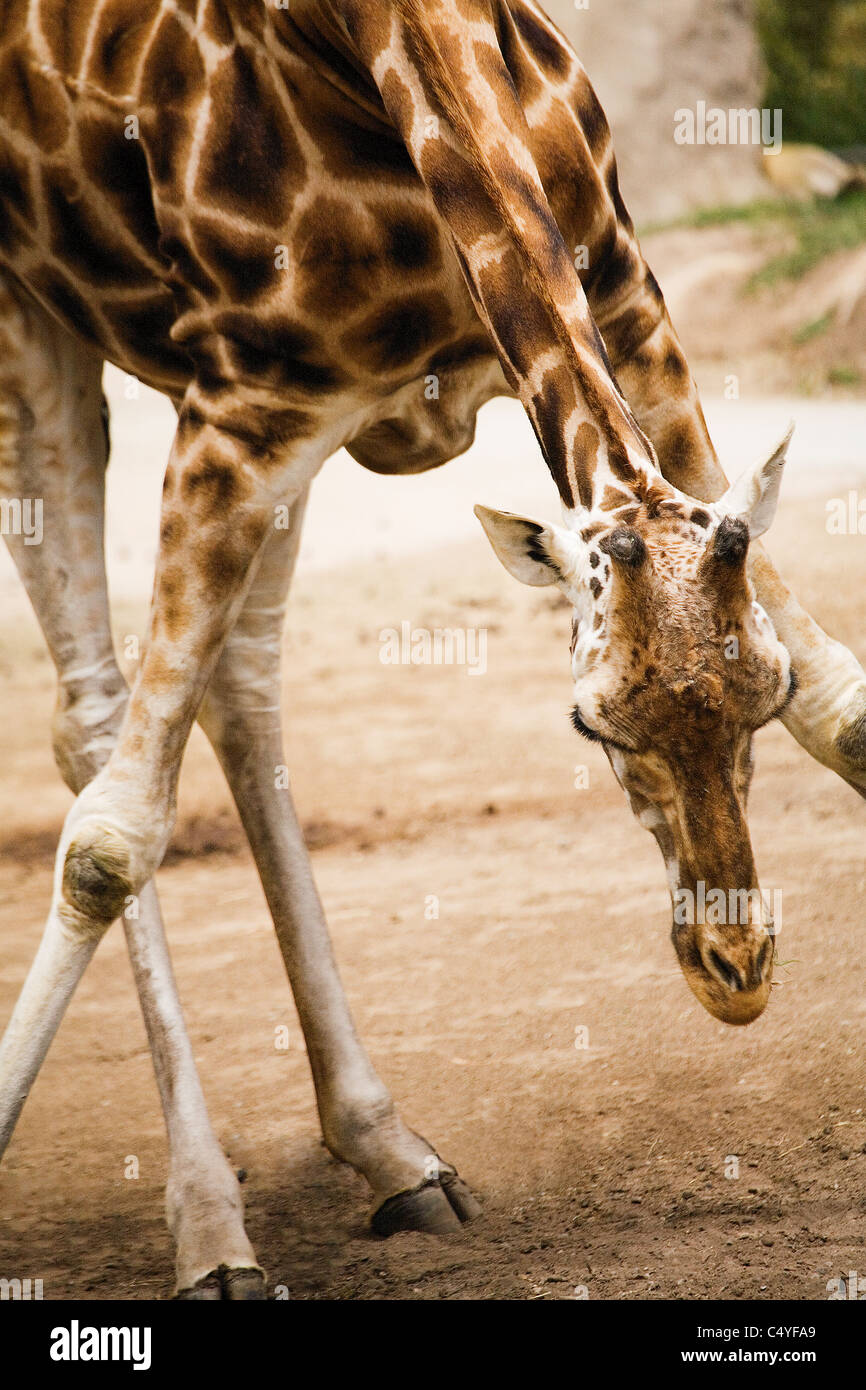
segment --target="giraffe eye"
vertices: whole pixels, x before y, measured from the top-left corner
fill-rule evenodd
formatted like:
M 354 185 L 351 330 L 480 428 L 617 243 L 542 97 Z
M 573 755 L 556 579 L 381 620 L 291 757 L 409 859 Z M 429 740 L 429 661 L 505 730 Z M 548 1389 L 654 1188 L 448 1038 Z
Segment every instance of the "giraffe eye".
M 757 726 L 758 729 L 764 727 L 772 721 L 781 717 L 793 700 L 798 691 L 799 685 L 798 678 L 793 668 L 790 673 L 789 683 L 785 694 L 781 702 L 772 713 Z
M 620 743 L 609 737 L 600 733 L 586 724 L 581 716 L 579 708 L 575 706 L 571 712 L 571 723 L 575 730 L 588 741 L 602 744 L 609 748 L 615 749 L 621 752 L 634 754 L 636 750 Z
M 588 740 L 594 742 L 604 742 L 602 736 L 595 730 L 589 727 L 583 720 L 580 713 L 579 709 L 576 705 L 571 712 L 571 721 L 574 728 L 579 734 Z

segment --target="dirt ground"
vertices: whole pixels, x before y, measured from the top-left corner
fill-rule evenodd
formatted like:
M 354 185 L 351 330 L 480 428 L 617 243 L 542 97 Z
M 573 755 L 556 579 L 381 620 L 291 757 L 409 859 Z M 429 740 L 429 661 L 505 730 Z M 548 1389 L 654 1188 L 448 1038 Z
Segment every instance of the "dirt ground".
M 828 254 L 798 279 L 753 288 L 750 278 L 778 256 L 795 250 L 795 237 L 772 222 L 764 225 L 732 224 L 718 226 L 669 228 L 642 237 L 643 249 L 664 290 L 666 302 L 702 392 L 721 395 L 734 376 L 741 397 L 790 392 L 814 398 L 862 398 L 866 369 L 866 246 Z
M 784 891 L 780 984 L 764 1017 L 746 1030 L 725 1029 L 692 999 L 674 961 L 661 860 L 652 839 L 633 822 L 603 756 L 569 730 L 568 613 L 545 592 L 515 586 L 479 539 L 405 559 L 300 575 L 288 627 L 286 702 L 295 789 L 350 997 L 368 1046 L 408 1120 L 456 1164 L 484 1203 L 484 1215 L 459 1237 L 367 1235 L 365 1184 L 329 1158 L 320 1141 L 306 1057 L 260 888 L 213 757 L 197 735 L 186 758 L 177 839 L 159 881 L 182 996 L 214 1123 L 234 1162 L 245 1169 L 248 1229 L 272 1284 L 285 1284 L 296 1299 L 573 1298 L 581 1288 L 592 1298 L 826 1298 L 829 1278 L 866 1267 L 866 966 L 863 949 L 863 803 L 774 726 L 759 734 L 751 822 L 763 887 Z M 167 1144 L 121 931 L 114 926 L 85 977 L 24 1112 L 0 1174 L 0 1275 L 43 1278 L 45 1298 L 163 1298 L 172 1292 L 171 1248 L 161 1215 Z M 54 677 L 34 627 L 17 621 L 0 629 L 0 1020 L 6 1019 L 36 947 L 49 896 L 54 846 L 68 798 L 53 768 L 48 736 Z M 797 497 L 783 506 L 771 548 L 819 619 L 864 656 L 862 609 L 866 556 L 863 539 L 827 536 L 823 500 Z M 379 632 L 401 624 L 488 628 L 488 672 L 381 664 Z M 141 624 L 141 610 L 119 613 L 119 633 Z M 589 788 L 574 788 L 575 765 L 589 767 Z M 279 1024 L 290 1029 L 288 1052 L 273 1045 Z M 429 895 L 439 898 L 439 920 L 424 920 Z M 140 1161 L 137 1181 L 123 1176 L 129 1155 Z M 588 1048 L 575 1048 L 576 1029 L 588 1028 Z

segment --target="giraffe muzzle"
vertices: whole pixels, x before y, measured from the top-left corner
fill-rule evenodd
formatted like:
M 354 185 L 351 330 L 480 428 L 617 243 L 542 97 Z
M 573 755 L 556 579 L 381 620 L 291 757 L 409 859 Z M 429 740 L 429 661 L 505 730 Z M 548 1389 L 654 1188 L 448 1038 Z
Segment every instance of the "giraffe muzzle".
M 674 924 L 672 936 L 683 973 L 693 993 L 713 1016 L 730 1025 L 741 1026 L 754 1021 L 765 1009 L 770 997 L 775 955 L 775 940 L 769 923 L 758 913 L 742 921 L 718 922 L 699 917 L 694 923 Z

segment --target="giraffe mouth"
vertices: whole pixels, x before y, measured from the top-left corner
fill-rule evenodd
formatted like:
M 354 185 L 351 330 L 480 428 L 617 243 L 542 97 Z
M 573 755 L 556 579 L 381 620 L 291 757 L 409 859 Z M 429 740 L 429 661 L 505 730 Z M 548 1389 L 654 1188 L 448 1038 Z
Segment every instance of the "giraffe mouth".
M 770 981 L 762 982 L 756 989 L 744 990 L 727 988 L 718 984 L 714 976 L 706 972 L 698 972 L 684 968 L 683 972 L 690 989 L 710 1015 L 729 1026 L 745 1026 L 755 1021 L 766 1009 L 770 995 Z
M 775 956 L 775 940 L 770 924 L 760 918 L 729 926 L 703 920 L 685 926 L 674 921 L 672 938 L 682 971 L 692 992 L 710 1014 L 722 1022 L 735 1026 L 743 1026 L 756 1020 L 765 1010 L 770 997 Z
M 689 989 L 713 1018 L 737 1027 L 754 1022 L 766 1010 L 773 981 L 774 941 L 766 927 L 757 923 L 743 933 L 721 940 L 718 931 L 704 923 L 694 928 L 694 934 L 685 940 L 674 926 L 674 946 Z

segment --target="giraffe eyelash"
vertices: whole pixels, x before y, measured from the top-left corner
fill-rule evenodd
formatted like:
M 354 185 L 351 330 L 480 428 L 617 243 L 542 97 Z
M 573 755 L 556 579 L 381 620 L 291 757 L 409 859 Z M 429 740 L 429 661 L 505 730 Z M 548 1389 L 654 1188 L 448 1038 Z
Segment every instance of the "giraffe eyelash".
M 610 738 L 601 734 L 584 723 L 578 707 L 574 706 L 570 714 L 570 721 L 576 732 L 590 742 L 598 743 L 621 752 L 634 754 L 635 750 L 617 742 Z
M 779 707 L 758 726 L 756 730 L 764 727 L 782 716 L 788 708 L 797 693 L 799 686 L 799 682 L 795 671 L 791 669 L 789 687 L 782 703 Z
M 579 708 L 576 706 L 571 711 L 570 718 L 573 728 L 583 737 L 589 741 L 602 743 L 604 741 L 599 733 L 585 724 L 580 714 Z

